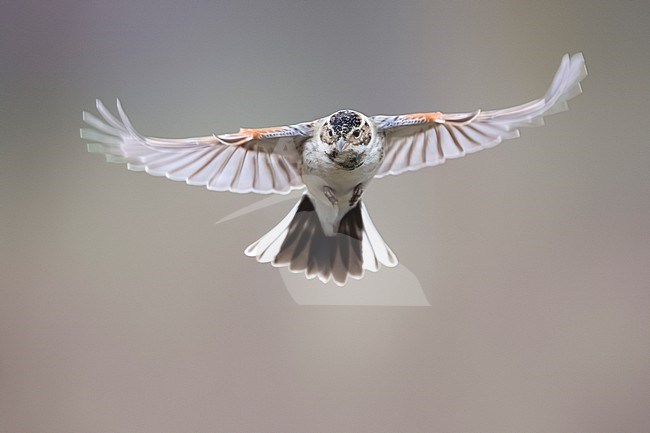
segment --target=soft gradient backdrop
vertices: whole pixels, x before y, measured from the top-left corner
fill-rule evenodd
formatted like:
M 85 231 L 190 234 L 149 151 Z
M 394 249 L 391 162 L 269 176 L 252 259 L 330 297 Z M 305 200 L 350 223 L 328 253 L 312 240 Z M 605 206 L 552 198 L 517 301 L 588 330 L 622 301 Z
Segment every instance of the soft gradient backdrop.
M 647 433 L 650 429 L 650 13 L 649 1 L 227 1 L 21 1 L 0 1 L 0 433 L 227 432 L 604 432 Z M 438 167 L 376 181 L 365 199 L 377 226 L 402 261 L 418 278 L 431 307 L 299 306 L 293 301 L 278 270 L 245 257 L 242 249 L 278 222 L 293 204 L 289 201 L 216 226 L 214 222 L 261 197 L 214 192 L 130 171 L 87 153 L 79 134 L 82 109 L 93 110 L 96 96 L 112 107 L 120 96 L 137 129 L 148 135 L 187 136 L 308 120 L 347 106 L 369 114 L 502 108 L 542 96 L 564 53 L 583 51 L 590 74 L 569 111 L 549 118 L 545 127 L 523 131 L 522 138 Z

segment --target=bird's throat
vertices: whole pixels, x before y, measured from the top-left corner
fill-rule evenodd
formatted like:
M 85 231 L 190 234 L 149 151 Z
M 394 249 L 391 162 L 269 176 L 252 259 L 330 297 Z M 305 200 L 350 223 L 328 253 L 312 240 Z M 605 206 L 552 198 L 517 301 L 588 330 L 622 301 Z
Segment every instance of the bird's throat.
M 364 161 L 364 157 L 365 153 L 361 153 L 350 151 L 338 152 L 337 150 L 333 150 L 327 154 L 330 160 L 334 162 L 339 168 L 350 171 L 356 169 L 362 165 Z

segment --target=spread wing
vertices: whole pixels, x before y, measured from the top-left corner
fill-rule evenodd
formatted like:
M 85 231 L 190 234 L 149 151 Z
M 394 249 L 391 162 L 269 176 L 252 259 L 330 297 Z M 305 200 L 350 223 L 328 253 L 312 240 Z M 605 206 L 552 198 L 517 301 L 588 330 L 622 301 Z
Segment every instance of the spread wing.
M 293 125 L 259 129 L 241 129 L 237 133 L 178 139 L 167 139 L 142 136 L 133 128 L 118 99 L 117 104 L 119 120 L 98 99 L 96 105 L 102 119 L 87 112 L 83 112 L 83 119 L 91 128 L 81 129 L 81 137 L 89 140 L 88 152 L 105 154 L 108 162 L 125 163 L 130 170 L 143 171 L 156 176 L 164 176 L 173 180 L 184 181 L 191 185 L 202 185 L 211 190 L 242 193 L 253 192 L 265 194 L 272 193 L 286 194 L 292 190 L 304 187 L 300 173 L 298 148 L 312 133 L 315 122 L 307 122 Z
M 587 74 L 582 54 L 578 53 L 571 56 L 565 55 L 550 87 L 544 97 L 518 106 L 499 110 L 452 114 L 434 113 L 419 113 L 396 116 L 372 116 L 379 129 L 385 133 L 388 147 L 384 160 L 375 177 L 381 177 L 391 174 L 397 174 L 443 163 L 446 159 L 457 158 L 487 148 L 495 146 L 503 140 L 519 137 L 519 127 L 544 125 L 543 116 L 567 110 L 568 106 L 566 101 L 581 93 L 580 82 Z

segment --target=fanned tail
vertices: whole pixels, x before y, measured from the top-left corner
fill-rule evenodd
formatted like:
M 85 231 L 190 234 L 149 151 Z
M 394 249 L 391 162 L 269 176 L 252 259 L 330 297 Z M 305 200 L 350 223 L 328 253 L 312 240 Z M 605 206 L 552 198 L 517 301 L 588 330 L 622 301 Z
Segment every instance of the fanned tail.
M 309 279 L 317 277 L 324 282 L 328 282 L 332 278 L 337 285 L 343 286 L 349 278 L 361 279 L 365 270 L 376 271 L 383 265 L 390 267 L 397 266 L 397 258 L 381 237 L 371 220 L 365 206 L 361 201 L 342 218 L 338 231 L 334 237 L 325 235 L 311 199 L 306 193 L 300 201 L 278 225 L 246 249 L 246 255 L 256 257 L 259 262 L 265 263 L 269 262 L 276 267 L 287 266 L 291 272 L 304 272 Z

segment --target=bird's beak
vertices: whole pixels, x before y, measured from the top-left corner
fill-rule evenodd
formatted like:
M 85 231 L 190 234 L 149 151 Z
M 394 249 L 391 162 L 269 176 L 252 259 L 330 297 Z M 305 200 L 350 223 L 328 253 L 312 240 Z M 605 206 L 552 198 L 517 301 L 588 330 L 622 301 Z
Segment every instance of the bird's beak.
M 338 139 L 337 144 L 337 148 L 339 152 L 341 152 L 345 146 L 346 142 L 345 141 L 342 137 Z

